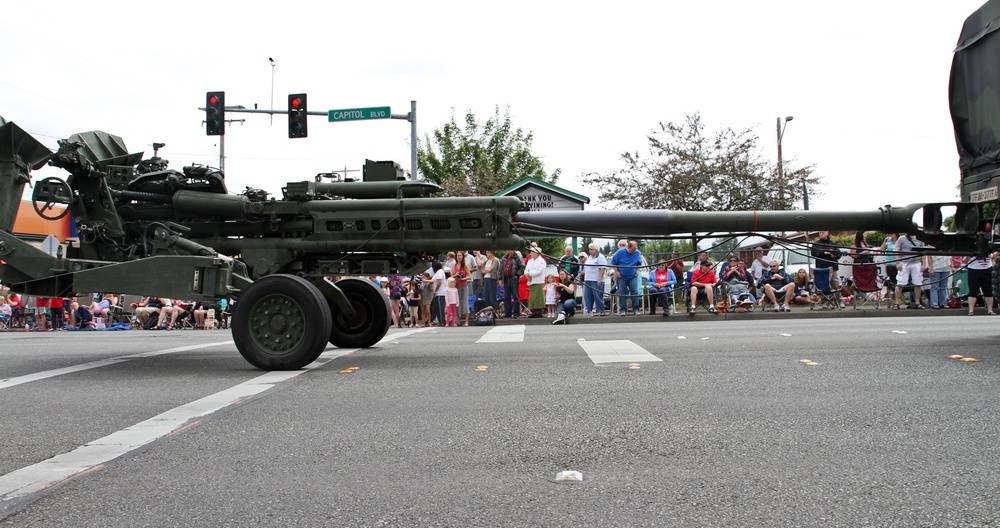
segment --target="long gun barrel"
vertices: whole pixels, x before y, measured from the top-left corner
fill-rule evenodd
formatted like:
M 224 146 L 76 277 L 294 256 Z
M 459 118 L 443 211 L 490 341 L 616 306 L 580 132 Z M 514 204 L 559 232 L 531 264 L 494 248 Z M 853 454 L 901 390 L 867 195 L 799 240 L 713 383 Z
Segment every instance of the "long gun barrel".
M 515 223 L 519 233 L 524 236 L 576 236 L 613 237 L 623 235 L 638 238 L 658 238 L 687 233 L 754 233 L 780 231 L 859 231 L 872 230 L 915 234 L 938 249 L 985 254 L 990 250 L 980 226 L 980 214 L 974 203 L 950 203 L 913 204 L 900 207 L 885 206 L 875 211 L 832 212 L 828 211 L 761 211 L 697 212 L 657 210 L 593 211 L 538 211 L 517 213 Z M 943 230 L 944 207 L 954 207 L 955 233 L 945 234 Z

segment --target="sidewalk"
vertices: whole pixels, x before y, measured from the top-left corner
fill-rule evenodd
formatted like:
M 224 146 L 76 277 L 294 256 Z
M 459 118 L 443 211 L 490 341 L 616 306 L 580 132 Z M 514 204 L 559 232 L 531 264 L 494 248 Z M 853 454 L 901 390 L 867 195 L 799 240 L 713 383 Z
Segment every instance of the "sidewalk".
M 964 306 L 956 309 L 915 309 L 903 307 L 899 310 L 892 310 L 887 307 L 880 309 L 869 307 L 855 309 L 851 307 L 840 309 L 819 309 L 811 310 L 807 307 L 793 307 L 791 312 L 762 311 L 758 309 L 753 312 L 734 313 L 722 312 L 712 314 L 700 307 L 696 314 L 692 315 L 680 308 L 678 312 L 667 317 L 663 317 L 658 310 L 657 315 L 629 315 L 621 316 L 616 313 L 609 313 L 604 316 L 586 316 L 579 312 L 570 320 L 571 324 L 601 324 L 616 323 L 700 321 L 753 320 L 789 319 L 830 318 L 897 317 L 928 317 L 967 316 L 968 308 Z M 525 324 L 530 325 L 552 324 L 553 318 L 528 318 L 522 317 L 514 319 L 497 319 L 497 325 Z M 976 307 L 975 317 L 987 317 L 985 307 Z

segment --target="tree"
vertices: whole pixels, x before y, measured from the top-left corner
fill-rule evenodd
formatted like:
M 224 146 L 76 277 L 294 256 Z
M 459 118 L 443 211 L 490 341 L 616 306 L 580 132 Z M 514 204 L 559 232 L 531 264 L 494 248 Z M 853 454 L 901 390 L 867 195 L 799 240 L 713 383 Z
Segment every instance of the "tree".
M 557 169 L 551 174 L 546 174 L 542 160 L 531 152 L 533 134 L 513 127 L 508 107 L 501 118 L 497 106 L 494 115 L 481 125 L 471 110 L 466 114 L 464 128 L 457 123 L 454 114 L 448 123 L 433 132 L 433 139 L 426 135 L 423 141 L 418 141 L 418 166 L 425 179 L 441 185 L 450 196 L 489 196 L 529 176 L 552 184 L 556 182 L 561 171 Z
M 696 252 L 690 240 L 661 239 L 659 240 L 645 241 L 642 248 L 643 253 L 647 256 L 650 262 L 654 263 L 659 260 L 669 260 L 672 252 L 676 251 L 683 257 L 691 259 Z
M 779 204 L 776 168 L 763 160 L 757 144 L 759 138 L 749 129 L 737 130 L 727 127 L 708 136 L 699 113 L 695 113 L 679 123 L 663 123 L 647 137 L 650 151 L 648 157 L 641 157 L 638 152 L 621 154 L 625 167 L 609 174 L 585 174 L 584 182 L 601 190 L 599 200 L 613 208 L 665 209 L 691 211 L 771 210 L 791 208 L 804 180 L 815 196 L 819 178 L 813 175 L 814 166 L 794 167 L 785 162 L 784 202 Z

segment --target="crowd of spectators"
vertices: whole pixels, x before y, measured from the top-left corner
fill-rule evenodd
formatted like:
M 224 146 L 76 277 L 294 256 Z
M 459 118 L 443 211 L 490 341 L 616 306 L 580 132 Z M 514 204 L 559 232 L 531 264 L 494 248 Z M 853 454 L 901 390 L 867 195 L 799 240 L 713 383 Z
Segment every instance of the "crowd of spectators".
M 563 324 L 578 311 L 584 316 L 602 316 L 611 311 L 624 315 L 655 314 L 670 315 L 677 303 L 685 303 L 693 313 L 698 300 L 704 301 L 710 314 L 725 308 L 768 308 L 776 312 L 790 312 L 793 306 L 813 307 L 822 301 L 822 292 L 844 306 L 854 296 L 841 276 L 842 266 L 880 262 L 879 278 L 893 309 L 903 301 L 900 296 L 909 293 L 917 300 L 910 305 L 920 310 L 923 290 L 930 290 L 930 308 L 942 308 L 954 294 L 953 274 L 962 268 L 977 276 L 970 306 L 975 306 L 977 296 L 992 314 L 992 291 L 985 288 L 985 275 L 972 271 L 995 263 L 995 259 L 919 255 L 922 245 L 891 233 L 882 247 L 866 247 L 862 232 L 849 247 L 839 247 L 825 230 L 805 249 L 817 268 L 829 269 L 830 291 L 819 292 L 809 267 L 789 272 L 780 260 L 768 258 L 762 249 L 729 255 L 717 264 L 705 251 L 699 251 L 688 266 L 680 252 L 672 252 L 669 260 L 659 260 L 651 264 L 641 253 L 635 240 L 619 240 L 618 249 L 605 256 L 597 244 L 591 244 L 577 255 L 568 245 L 561 257 L 546 256 L 533 245 L 524 252 L 509 250 L 504 254 L 451 252 L 443 263 L 434 263 L 424 276 L 405 279 L 432 282 L 430 287 L 414 288 L 408 298 L 414 315 L 407 324 L 413 326 L 444 325 L 446 300 L 436 301 L 436 296 L 444 296 L 453 268 L 474 278 L 466 295 L 459 296 L 457 325 L 467 325 L 483 307 L 493 311 L 497 317 L 544 317 L 558 319 L 554 324 Z M 430 314 L 419 307 L 431 305 Z
M 674 251 L 669 258 L 650 265 L 639 250 L 636 240 L 619 240 L 617 250 L 606 256 L 594 242 L 577 256 L 569 245 L 558 259 L 545 255 L 534 243 L 524 252 L 509 250 L 500 256 L 492 251 L 449 251 L 443 260 L 434 260 L 423 274 L 408 276 L 371 277 L 385 292 L 390 302 L 393 327 L 467 326 L 486 310 L 496 317 L 546 317 L 554 319 L 553 324 L 566 324 L 579 310 L 583 316 L 603 316 L 612 308 L 621 316 L 631 314 L 670 315 L 679 299 L 693 314 L 699 299 L 706 301 L 709 313 L 717 313 L 728 305 L 742 307 L 772 305 L 774 311 L 791 311 L 792 305 L 811 306 L 821 301 L 809 270 L 799 269 L 791 277 L 780 261 L 768 258 L 762 249 L 753 250 L 750 265 L 738 254 L 729 255 L 717 265 L 704 250 L 697 253 L 688 271 L 683 255 Z M 924 245 L 914 237 L 891 232 L 879 247 L 868 247 L 863 233 L 858 233 L 849 247 L 838 247 L 824 230 L 808 250 L 817 267 L 829 270 L 831 292 L 838 302 L 846 304 L 854 294 L 840 280 L 840 267 L 878 265 L 881 283 L 893 309 L 900 309 L 905 292 L 912 292 L 911 308 L 942 309 L 955 298 L 955 274 L 967 270 L 970 316 L 980 302 L 988 315 L 993 315 L 992 269 L 997 265 L 997 254 L 984 258 L 923 254 Z M 227 325 L 228 298 L 208 303 L 153 297 L 126 304 L 113 293 L 67 298 L 23 297 L 3 287 L 0 291 L 0 322 L 9 328 L 42 331 L 109 326 L 116 322 L 150 330 L 208 329 Z M 923 303 L 923 290 L 928 290 L 928 306 Z
M 110 328 L 118 324 L 120 328 L 139 328 L 169 330 L 181 328 L 208 329 L 228 326 L 228 299 L 220 299 L 215 303 L 210 303 L 160 298 L 143 297 L 140 301 L 126 304 L 125 297 L 112 293 L 89 294 L 62 298 L 53 298 L 19 295 L 4 287 L 0 291 L 0 320 L 8 330 L 44 332 L 65 330 Z

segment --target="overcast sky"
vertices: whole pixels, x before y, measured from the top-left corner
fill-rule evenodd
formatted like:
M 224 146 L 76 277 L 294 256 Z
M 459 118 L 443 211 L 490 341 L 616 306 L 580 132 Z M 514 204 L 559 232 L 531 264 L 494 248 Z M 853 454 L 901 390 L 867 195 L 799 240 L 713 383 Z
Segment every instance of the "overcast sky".
M 852 1 L 829 3 L 790 1 L 619 2 L 610 4 L 555 2 L 328 2 L 178 2 L 6 2 L 0 28 L 0 113 L 54 149 L 58 138 L 97 128 L 121 136 L 131 151 L 152 152 L 152 142 L 167 143 L 161 154 L 176 169 L 191 163 L 218 165 L 218 138 L 205 136 L 202 110 L 207 90 L 225 90 L 227 105 L 270 107 L 273 87 L 274 109 L 286 109 L 287 93 L 307 92 L 310 111 L 390 105 L 393 113 L 406 113 L 416 100 L 420 138 L 470 109 L 484 121 L 497 105 L 509 108 L 515 125 L 534 134 L 534 150 L 549 170 L 563 169 L 558 185 L 595 199 L 599 190 L 581 184 L 579 174 L 617 170 L 623 151 L 646 152 L 646 136 L 661 122 L 680 121 L 686 113 L 700 112 L 709 127 L 754 128 L 766 160 L 776 159 L 775 117 L 793 115 L 783 140 L 784 159 L 816 164 L 824 195 L 810 197 L 811 209 L 853 210 L 957 199 L 958 165 L 948 106 L 948 82 L 952 53 L 963 22 L 983 1 L 914 2 Z M 409 170 L 410 126 L 400 119 L 329 124 L 324 117 L 310 117 L 308 139 L 287 139 L 286 116 L 235 114 L 246 121 L 226 129 L 226 175 L 230 192 L 250 186 L 278 193 L 285 182 L 305 180 L 320 172 L 361 168 L 365 159 L 395 160 Z M 35 178 L 64 173 L 48 167 L 34 174 Z

